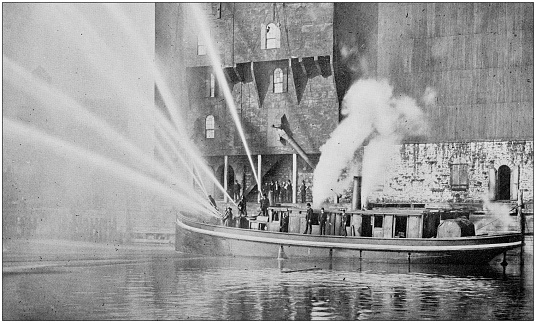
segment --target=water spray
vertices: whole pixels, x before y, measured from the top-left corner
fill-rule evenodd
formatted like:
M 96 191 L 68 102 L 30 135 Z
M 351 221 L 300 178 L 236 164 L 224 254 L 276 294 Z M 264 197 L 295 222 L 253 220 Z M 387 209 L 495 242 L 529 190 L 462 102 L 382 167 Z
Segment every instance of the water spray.
M 129 167 L 118 163 L 112 160 L 66 141 L 47 134 L 41 131 L 32 128 L 20 122 L 14 121 L 5 117 L 3 119 L 3 126 L 4 134 L 10 136 L 16 136 L 28 141 L 33 144 L 39 144 L 43 147 L 47 147 L 57 152 L 64 152 L 67 157 L 96 166 L 104 171 L 145 189 L 149 189 L 169 199 L 175 203 L 180 202 L 179 205 L 206 214 L 216 215 L 215 210 L 209 205 L 208 201 L 197 201 L 193 204 L 188 192 L 181 193 L 171 189 L 160 182 Z
M 145 47 L 141 46 L 143 42 L 137 34 L 133 33 L 134 27 L 130 20 L 121 10 L 116 4 L 105 4 L 112 14 L 116 19 L 124 31 L 131 40 L 131 42 L 137 49 L 136 53 L 141 53 L 142 57 L 148 64 L 150 74 L 154 77 L 156 85 L 164 101 L 164 105 L 170 116 L 174 126 L 174 132 L 178 132 L 178 137 L 182 137 L 187 138 L 187 134 L 183 131 L 186 127 L 177 114 L 178 108 L 176 105 L 170 90 L 164 78 L 150 56 Z M 220 183 L 215 178 L 211 170 L 206 167 L 204 160 L 200 156 L 196 147 L 188 140 L 185 140 L 176 142 L 184 149 L 190 152 L 192 158 L 205 174 L 214 181 L 215 185 L 223 191 L 225 195 L 229 197 L 228 193 L 222 188 Z M 255 174 L 255 178 L 258 180 Z
M 191 12 L 195 22 L 203 40 L 206 45 L 208 54 L 212 63 L 219 84 L 227 85 L 221 87 L 223 91 L 227 106 L 230 112 L 244 146 L 251 167 L 252 172 L 259 189 L 261 186 L 260 180 L 255 170 L 255 166 L 252 159 L 250 150 L 244 134 L 233 98 L 228 86 L 217 51 L 214 47 L 213 42 L 206 27 L 209 25 L 197 3 L 189 3 L 187 6 Z

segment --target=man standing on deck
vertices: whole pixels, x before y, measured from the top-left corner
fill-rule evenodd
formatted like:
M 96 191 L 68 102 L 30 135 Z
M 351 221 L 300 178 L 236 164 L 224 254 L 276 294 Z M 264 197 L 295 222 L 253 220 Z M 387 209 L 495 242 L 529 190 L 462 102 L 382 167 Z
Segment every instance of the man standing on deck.
M 327 215 L 325 212 L 324 208 L 321 208 L 320 219 L 320 235 L 325 235 L 326 233 L 326 229 Z
M 292 203 L 293 199 L 293 192 L 292 183 L 290 179 L 289 179 L 287 183 L 287 202 Z
M 232 226 L 232 222 L 233 218 L 232 209 L 231 207 L 228 207 L 223 218 L 224 225 L 229 227 Z
M 307 203 L 306 223 L 306 228 L 304 234 L 307 234 L 309 230 L 309 234 L 313 233 L 312 232 L 312 225 L 313 211 L 310 203 Z
M 268 196 L 269 204 L 270 206 L 274 205 L 274 187 L 275 185 L 273 180 L 271 180 L 271 182 L 269 184 Z
M 339 235 L 345 236 L 346 238 L 347 234 L 346 227 L 347 218 L 347 214 L 345 213 L 345 209 L 343 209 L 342 212 L 341 217 L 341 221 L 339 229 Z
M 242 196 L 238 204 L 239 218 L 237 222 L 237 227 L 241 228 L 245 228 L 247 227 L 245 224 L 245 218 L 247 215 L 246 204 L 246 200 L 245 196 Z
M 288 232 L 289 220 L 289 213 L 287 209 L 287 212 L 284 212 L 283 218 L 281 222 L 280 231 L 281 232 Z
M 239 200 L 241 193 L 241 186 L 237 180 L 234 185 L 234 194 L 233 198 L 235 202 Z
M 274 184 L 274 203 L 279 203 L 280 201 L 279 197 L 280 191 L 280 186 L 278 180 L 276 180 Z
M 260 202 L 260 205 L 263 217 L 264 216 L 268 216 L 268 208 L 270 203 L 266 195 L 267 194 L 263 194 L 263 197 Z
M 306 199 L 306 187 L 304 179 L 302 182 L 301 188 L 300 186 L 301 192 L 301 203 L 305 203 Z

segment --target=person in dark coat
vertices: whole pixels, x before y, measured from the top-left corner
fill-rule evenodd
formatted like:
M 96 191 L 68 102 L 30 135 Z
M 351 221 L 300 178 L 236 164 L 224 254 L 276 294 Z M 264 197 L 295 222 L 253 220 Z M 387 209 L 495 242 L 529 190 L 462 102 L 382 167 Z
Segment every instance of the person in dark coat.
M 209 199 L 211 205 L 217 210 L 218 210 L 216 203 L 214 199 L 211 195 L 208 195 L 208 199 Z
M 283 218 L 281 222 L 280 231 L 281 232 L 288 232 L 289 220 L 289 212 L 285 212 Z
M 242 196 L 239 201 L 237 207 L 238 207 L 239 215 L 241 216 L 245 216 L 247 215 L 246 204 L 246 200 L 244 196 Z
M 313 211 L 310 203 L 307 203 L 306 223 L 306 228 L 304 234 L 307 234 L 309 230 L 309 234 L 313 233 L 312 232 L 312 227 Z
M 267 194 L 263 194 L 263 197 L 260 202 L 260 205 L 263 217 L 264 216 L 268 216 L 268 208 L 270 203 L 266 195 Z
M 305 203 L 306 199 L 306 188 L 305 181 L 302 181 L 302 184 L 300 188 L 301 190 L 300 189 L 301 195 L 301 203 Z
M 281 187 L 280 186 L 278 181 L 276 180 L 274 184 L 274 203 L 279 203 L 280 201 L 279 196 Z
M 281 202 L 288 202 L 287 197 L 288 196 L 287 191 L 288 183 L 285 181 L 283 181 L 281 186 L 281 190 L 280 197 Z
M 237 223 L 237 227 L 243 228 L 247 228 L 246 223 L 245 225 L 246 221 L 245 217 L 247 216 L 246 201 L 246 200 L 244 196 L 242 196 L 237 206 L 238 208 L 239 213 L 239 217 Z
M 326 214 L 324 208 L 321 208 L 320 217 L 320 235 L 325 235 L 326 233 L 326 228 L 327 216 L 327 212 Z
M 293 198 L 293 189 L 291 180 L 289 179 L 287 183 L 287 202 L 291 203 Z
M 229 227 L 232 226 L 232 222 L 233 218 L 232 208 L 230 207 L 228 207 L 224 215 L 223 220 L 224 225 Z
M 339 229 L 339 235 L 347 237 L 346 225 L 347 219 L 347 215 L 344 209 L 342 211 L 341 217 L 341 221 Z
M 233 197 L 235 201 L 238 201 L 241 195 L 241 186 L 237 180 L 234 185 L 234 195 Z

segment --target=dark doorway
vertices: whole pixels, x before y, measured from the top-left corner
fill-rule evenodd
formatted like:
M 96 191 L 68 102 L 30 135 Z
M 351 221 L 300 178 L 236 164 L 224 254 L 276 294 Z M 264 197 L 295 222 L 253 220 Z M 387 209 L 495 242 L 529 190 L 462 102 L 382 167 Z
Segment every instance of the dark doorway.
M 409 219 L 405 216 L 396 216 L 395 221 L 395 237 L 402 238 L 408 237 L 407 236 L 407 219 Z
M 234 185 L 235 179 L 234 172 L 233 168 L 229 165 L 228 164 L 227 173 L 228 171 L 227 180 L 227 190 L 228 194 L 232 197 L 232 190 Z M 224 167 L 223 165 L 218 168 L 217 172 L 217 176 L 218 180 L 222 186 L 226 186 L 224 184 Z M 221 199 L 224 197 L 222 192 L 218 189 L 215 195 L 217 198 Z
M 510 200 L 510 179 L 511 171 L 509 167 L 505 165 L 503 165 L 499 167 L 498 172 L 498 186 L 497 199 L 500 200 Z
M 437 234 L 437 229 L 440 223 L 440 214 L 437 212 L 428 212 L 423 214 L 423 238 L 432 238 L 436 236 Z
M 366 237 L 370 237 L 372 236 L 371 217 L 370 215 L 362 215 L 361 234 L 361 236 Z

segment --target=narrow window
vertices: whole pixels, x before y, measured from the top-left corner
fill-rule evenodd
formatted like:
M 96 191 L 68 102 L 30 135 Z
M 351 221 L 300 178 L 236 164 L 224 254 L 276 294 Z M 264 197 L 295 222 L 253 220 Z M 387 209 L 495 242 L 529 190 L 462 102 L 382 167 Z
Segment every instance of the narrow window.
M 469 187 L 468 164 L 451 164 L 451 190 L 456 191 L 466 191 Z
M 205 80 L 205 97 L 215 97 L 216 91 L 216 82 L 215 77 L 213 73 L 207 72 Z
M 205 136 L 210 139 L 214 138 L 215 128 L 214 116 L 213 115 L 209 115 L 206 117 L 205 124 Z
M 216 86 L 215 77 L 213 73 L 210 73 L 210 97 L 215 97 L 215 92 Z
M 201 36 L 199 34 L 197 37 L 197 55 L 206 55 L 206 46 Z
M 266 33 L 266 49 L 276 48 L 280 48 L 280 31 L 279 27 L 275 24 L 271 23 L 267 25 L 265 33 Z
M 281 68 L 276 68 L 273 73 L 273 92 L 276 93 L 282 93 L 283 91 L 283 72 Z

